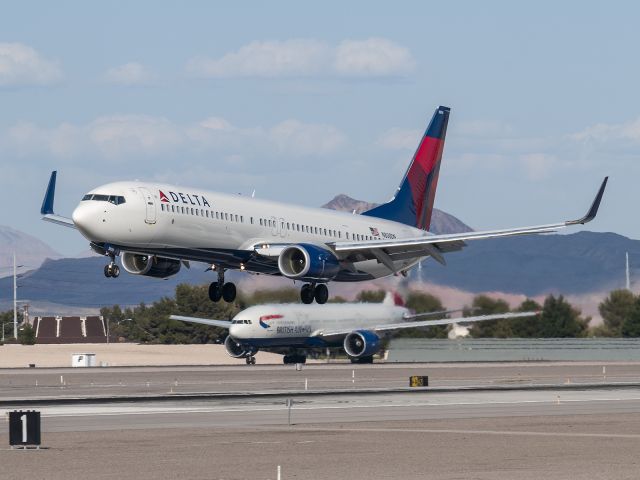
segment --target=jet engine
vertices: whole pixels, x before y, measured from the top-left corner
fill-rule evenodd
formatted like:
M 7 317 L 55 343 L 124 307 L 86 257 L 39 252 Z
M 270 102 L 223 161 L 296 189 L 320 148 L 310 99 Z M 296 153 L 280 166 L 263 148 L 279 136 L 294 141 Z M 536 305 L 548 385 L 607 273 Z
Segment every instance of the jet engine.
M 225 349 L 230 357 L 235 358 L 245 358 L 254 355 L 258 351 L 251 347 L 246 346 L 239 343 L 230 336 L 227 336 L 224 342 Z
M 166 278 L 178 273 L 182 265 L 179 260 L 165 258 L 161 257 L 124 252 L 121 257 L 122 266 L 127 272 L 131 274 L 147 276 L 157 278 Z
M 379 351 L 381 346 L 380 343 L 380 339 L 374 332 L 362 330 L 364 331 L 355 331 L 349 334 L 345 337 L 343 346 L 346 353 L 351 357 L 357 359 L 363 357 L 368 357 L 373 355 Z
M 339 261 L 333 253 L 323 248 L 309 244 L 299 244 L 289 246 L 283 249 L 278 259 L 278 267 L 282 275 L 292 279 L 329 281 L 333 279 L 338 273 L 340 269 Z

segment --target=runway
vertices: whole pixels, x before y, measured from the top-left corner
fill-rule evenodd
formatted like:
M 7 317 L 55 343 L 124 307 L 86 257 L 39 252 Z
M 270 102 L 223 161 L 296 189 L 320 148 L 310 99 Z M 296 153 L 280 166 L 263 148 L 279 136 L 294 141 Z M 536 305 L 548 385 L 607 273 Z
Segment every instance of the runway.
M 410 375 L 428 375 L 430 387 L 511 386 L 640 383 L 640 364 L 619 362 L 600 363 L 592 362 L 523 362 L 508 363 L 386 364 L 362 365 L 340 364 L 304 365 L 300 371 L 294 365 L 258 366 L 205 366 L 145 367 L 0 369 L 0 401 L 15 399 L 163 395 L 181 394 L 232 393 L 248 394 L 262 392 L 287 394 L 308 391 L 322 391 L 358 389 L 400 389 L 408 387 Z
M 321 393 L 294 398 L 290 411 L 286 404 L 289 394 L 222 399 L 149 401 L 37 406 L 42 413 L 43 445 L 49 449 L 23 452 L 0 450 L 0 462 L 9 478 L 22 478 L 26 475 L 56 480 L 81 477 L 154 479 L 185 478 L 220 479 L 275 479 L 277 465 L 282 465 L 282 479 L 348 478 L 353 480 L 438 478 L 545 479 L 637 478 L 640 437 L 640 387 L 565 388 L 567 373 L 575 381 L 596 381 L 601 364 L 488 364 L 424 366 L 362 366 L 355 369 L 356 377 L 391 385 L 415 369 L 426 368 L 436 381 L 452 391 L 425 390 L 419 393 L 381 393 L 373 395 Z M 154 374 L 156 382 L 180 372 L 196 386 L 199 375 L 205 386 L 222 390 L 226 374 L 248 383 L 257 380 L 255 390 L 300 373 L 335 386 L 355 370 L 346 365 L 336 369 L 315 367 L 302 370 L 271 367 L 262 369 L 193 368 L 135 369 L 128 371 L 130 382 Z M 455 385 L 510 384 L 519 371 L 534 388 L 513 391 L 453 389 Z M 617 381 L 634 381 L 638 364 L 607 364 L 606 369 Z M 105 382 L 127 372 L 96 370 Z M 537 389 L 535 383 L 557 385 L 552 389 Z M 20 377 L 1 371 L 2 381 Z M 6 436 L 7 423 L 1 423 L 0 434 Z M 48 374 L 60 376 L 58 369 Z M 90 375 L 85 370 L 74 375 Z M 216 375 L 220 384 L 211 383 Z

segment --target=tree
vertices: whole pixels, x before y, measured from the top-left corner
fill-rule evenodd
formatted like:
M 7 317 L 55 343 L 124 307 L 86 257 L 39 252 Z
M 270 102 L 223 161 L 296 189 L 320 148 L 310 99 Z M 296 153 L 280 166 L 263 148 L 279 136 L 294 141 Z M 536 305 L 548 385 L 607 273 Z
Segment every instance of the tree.
M 590 318 L 583 318 L 580 311 L 574 308 L 571 304 L 566 301 L 562 295 L 556 297 L 550 294 L 545 300 L 540 319 L 540 328 L 537 335 L 542 338 L 582 337 L 586 335 Z
M 604 301 L 599 304 L 599 312 L 603 319 L 605 328 L 602 332 L 611 336 L 622 336 L 622 327 L 625 321 L 631 316 L 637 299 L 629 290 L 623 289 L 612 291 Z
M 407 297 L 405 305 L 417 314 L 421 313 L 438 312 L 445 310 L 439 298 L 433 295 L 427 293 L 416 291 L 411 291 Z M 419 338 L 447 338 L 448 328 L 446 325 L 423 328 L 412 328 L 399 330 L 396 336 L 400 337 Z M 425 320 L 445 317 L 443 315 L 436 317 L 428 317 L 420 320 Z
M 18 341 L 23 345 L 34 345 L 36 342 L 36 332 L 30 324 L 26 324 L 18 331 Z
M 511 326 L 508 320 L 498 319 L 473 323 L 470 329 L 470 334 L 475 338 L 504 338 L 512 336 Z M 465 308 L 463 312 L 464 317 L 505 313 L 509 312 L 509 306 L 504 300 L 498 299 L 493 299 L 485 295 L 477 295 L 473 300 L 471 308 Z
M 380 303 L 384 300 L 386 293 L 385 291 L 380 289 L 381 290 L 366 290 L 360 291 L 356 297 L 356 302 L 371 303 Z
M 514 337 L 521 338 L 540 338 L 542 329 L 542 324 L 543 320 L 541 315 L 533 317 L 518 318 L 509 320 L 513 338 Z M 518 312 L 542 311 L 542 306 L 533 300 L 526 298 L 516 310 Z
M 635 301 L 632 310 L 630 314 L 623 322 L 621 328 L 621 333 L 623 337 L 640 337 L 640 296 Z

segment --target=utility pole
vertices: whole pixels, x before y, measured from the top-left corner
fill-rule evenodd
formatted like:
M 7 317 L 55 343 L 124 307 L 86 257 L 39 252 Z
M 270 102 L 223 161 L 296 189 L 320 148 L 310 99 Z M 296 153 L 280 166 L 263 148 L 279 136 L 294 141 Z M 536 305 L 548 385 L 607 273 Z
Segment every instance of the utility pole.
M 626 288 L 628 291 L 632 291 L 631 290 L 630 274 L 629 263 L 629 255 L 627 251 L 626 253 Z
M 14 333 L 14 337 L 17 341 L 18 332 L 17 334 L 17 289 L 16 256 L 14 250 L 13 257 L 13 313 Z

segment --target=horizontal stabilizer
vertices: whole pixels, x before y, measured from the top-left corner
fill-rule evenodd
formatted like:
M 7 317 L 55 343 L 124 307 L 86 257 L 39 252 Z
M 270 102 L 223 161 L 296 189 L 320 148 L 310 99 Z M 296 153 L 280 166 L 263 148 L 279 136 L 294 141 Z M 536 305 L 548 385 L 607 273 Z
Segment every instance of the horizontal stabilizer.
M 206 319 L 195 317 L 191 317 L 175 315 L 172 315 L 168 318 L 175 320 L 206 325 L 211 326 L 228 329 L 231 325 L 231 322 L 226 320 L 218 320 Z

